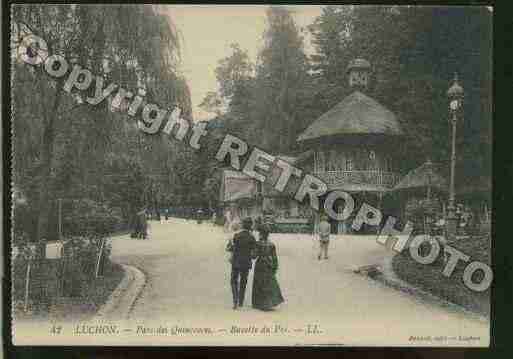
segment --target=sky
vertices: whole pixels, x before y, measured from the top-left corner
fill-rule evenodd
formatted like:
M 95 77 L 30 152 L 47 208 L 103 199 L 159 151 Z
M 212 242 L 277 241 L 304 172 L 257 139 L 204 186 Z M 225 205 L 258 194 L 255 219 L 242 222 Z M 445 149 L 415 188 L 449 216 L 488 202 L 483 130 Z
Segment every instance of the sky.
M 239 43 L 242 49 L 247 50 L 252 60 L 256 59 L 258 52 L 262 45 L 262 37 L 266 24 L 265 14 L 266 6 L 248 5 L 233 6 L 229 5 L 168 5 L 161 8 L 172 20 L 181 35 L 182 41 L 182 63 L 181 70 L 186 78 L 191 92 L 194 121 L 205 120 L 211 118 L 213 114 L 202 111 L 198 106 L 208 91 L 217 91 L 217 83 L 214 71 L 219 61 L 230 54 L 230 44 Z M 311 24 L 321 11 L 321 6 L 290 6 L 293 12 L 296 23 L 300 29 Z M 313 51 L 308 37 L 306 37 L 305 50 L 308 54 Z

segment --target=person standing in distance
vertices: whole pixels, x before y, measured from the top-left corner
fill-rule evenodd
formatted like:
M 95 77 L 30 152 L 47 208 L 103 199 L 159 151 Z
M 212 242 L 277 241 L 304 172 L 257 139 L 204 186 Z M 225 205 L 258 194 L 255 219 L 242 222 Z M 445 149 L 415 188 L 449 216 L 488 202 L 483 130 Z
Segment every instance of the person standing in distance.
M 319 226 L 319 235 L 320 251 L 318 256 L 318 260 L 321 260 L 321 257 L 324 257 L 324 259 L 328 259 L 328 253 L 329 243 L 330 237 L 331 227 L 328 221 L 327 220 L 326 216 L 322 216 L 321 219 Z

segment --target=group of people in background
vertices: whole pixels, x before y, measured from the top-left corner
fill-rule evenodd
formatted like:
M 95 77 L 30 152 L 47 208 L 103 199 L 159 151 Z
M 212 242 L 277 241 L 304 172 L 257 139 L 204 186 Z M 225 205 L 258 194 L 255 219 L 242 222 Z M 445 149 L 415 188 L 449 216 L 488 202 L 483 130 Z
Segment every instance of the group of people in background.
M 163 215 L 166 220 L 172 217 L 173 218 L 179 218 L 191 220 L 198 220 L 199 216 L 203 220 L 208 220 L 215 211 L 215 209 L 199 207 L 183 206 L 178 207 L 171 206 L 167 207 L 161 207 L 157 209 L 152 208 L 147 210 L 148 215 L 151 219 L 155 219 L 159 220 Z
M 486 218 L 480 218 L 480 216 L 474 213 L 471 207 L 461 204 L 457 204 L 456 208 L 457 228 L 457 234 L 462 236 L 467 235 L 473 235 L 481 233 L 483 229 L 481 225 L 486 224 Z M 444 213 L 439 213 L 435 220 L 433 222 L 433 232 L 438 235 L 443 235 L 446 228 L 446 222 Z

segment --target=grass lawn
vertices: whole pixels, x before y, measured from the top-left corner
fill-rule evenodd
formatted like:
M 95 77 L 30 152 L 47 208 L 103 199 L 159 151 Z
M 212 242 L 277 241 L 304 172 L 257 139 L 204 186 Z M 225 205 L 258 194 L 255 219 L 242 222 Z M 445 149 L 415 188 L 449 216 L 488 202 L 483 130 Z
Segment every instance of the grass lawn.
M 467 288 L 464 284 L 462 279 L 464 269 L 467 263 L 460 261 L 459 262 L 450 278 L 445 277 L 442 273 L 445 266 L 441 253 L 434 263 L 428 265 L 420 264 L 412 259 L 408 250 L 404 250 L 401 254 L 397 254 L 393 259 L 393 268 L 398 277 L 415 286 L 480 314 L 489 315 L 490 309 L 490 288 L 482 292 L 475 292 Z M 478 260 L 490 265 L 490 249 L 491 245 L 489 236 L 481 236 L 458 239 L 447 244 L 470 256 L 470 261 Z M 477 282 L 482 278 L 477 276 L 482 274 L 478 271 L 473 279 Z

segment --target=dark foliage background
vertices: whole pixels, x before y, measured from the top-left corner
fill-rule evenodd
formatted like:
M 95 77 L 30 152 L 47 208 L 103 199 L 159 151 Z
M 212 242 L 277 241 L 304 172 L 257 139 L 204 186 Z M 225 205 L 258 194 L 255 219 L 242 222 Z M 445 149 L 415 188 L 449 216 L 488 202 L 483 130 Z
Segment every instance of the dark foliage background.
M 296 138 L 306 127 L 350 93 L 346 71 L 349 60 L 362 56 L 373 64 L 373 75 L 368 94 L 397 114 L 408 135 L 405 168 L 413 169 L 429 158 L 448 167 L 450 140 L 448 101 L 446 93 L 456 72 L 465 91 L 464 120 L 458 127 L 457 146 L 458 150 L 457 187 L 478 185 L 491 177 L 492 83 L 492 13 L 484 7 L 378 6 L 323 6 L 321 15 L 307 28 L 298 28 L 293 19 L 291 10 L 280 7 L 270 7 L 267 12 L 267 29 L 263 35 L 264 41 L 257 63 L 252 63 L 246 51 L 237 44 L 232 45 L 232 53 L 221 61 L 216 71 L 220 89 L 219 93 L 209 93 L 203 103 L 205 110 L 215 113 L 222 127 L 273 153 L 297 153 L 302 150 L 296 145 Z M 304 50 L 304 34 L 311 32 L 315 53 L 307 57 Z

